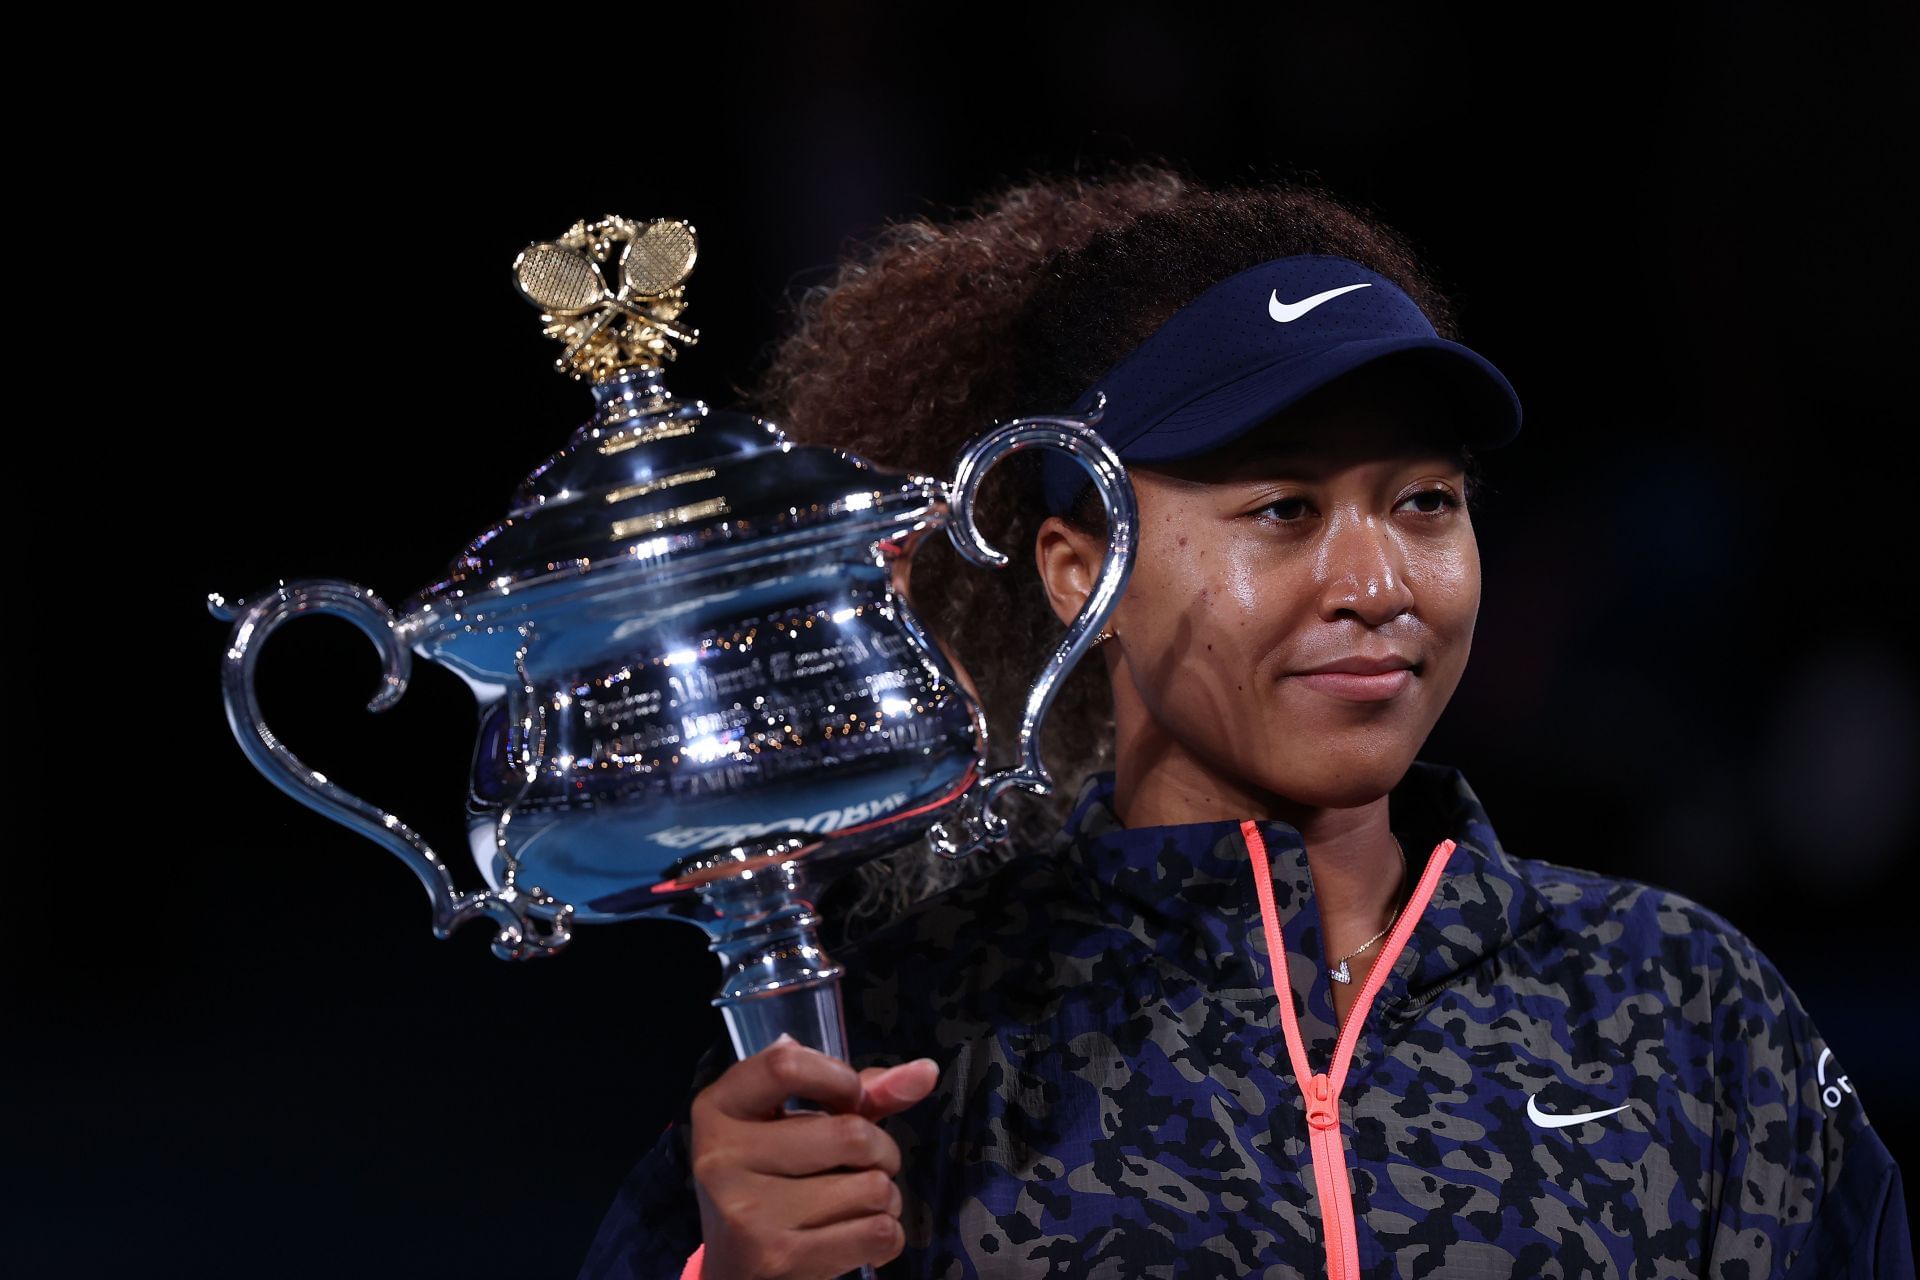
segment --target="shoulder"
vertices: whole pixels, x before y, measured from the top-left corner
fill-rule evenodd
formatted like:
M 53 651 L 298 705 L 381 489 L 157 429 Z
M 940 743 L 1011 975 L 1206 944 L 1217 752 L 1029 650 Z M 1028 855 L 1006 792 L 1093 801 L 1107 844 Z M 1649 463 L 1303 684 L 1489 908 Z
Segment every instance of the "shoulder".
M 1719 995 L 1738 995 L 1746 1002 L 1782 1015 L 1793 996 L 1772 961 L 1727 917 L 1693 898 L 1659 885 L 1538 859 L 1508 856 L 1509 863 L 1545 904 L 1550 941 L 1579 947 L 1596 969 L 1620 974 L 1661 972 L 1664 966 L 1683 966 L 1717 983 Z
M 1720 912 L 1670 888 L 1540 860 L 1512 857 L 1511 864 L 1547 905 L 1548 919 L 1533 944 L 1573 958 L 1590 992 L 1636 1008 L 1636 1029 L 1661 1035 L 1668 1086 L 1689 1094 L 1712 1136 L 1714 1272 L 1745 1262 L 1765 1274 L 1912 1274 L 1900 1172 L 1871 1125 L 1839 1051 L 1828 1042 L 1785 975 L 1761 947 Z M 1881 1261 L 1856 1271 L 1847 1268 L 1872 1257 Z
M 1738 1058 L 1749 1085 L 1781 1077 L 1824 1049 L 1804 1007 L 1772 959 L 1723 914 L 1682 893 L 1650 883 L 1531 858 L 1509 857 L 1510 864 L 1544 902 L 1547 920 L 1534 945 L 1564 954 L 1600 988 L 1626 996 L 1650 993 L 1664 1022 L 1684 1022 L 1713 1043 L 1723 1063 Z
M 1496 850 L 1482 873 L 1506 904 L 1512 934 L 1499 951 L 1498 981 L 1559 1011 L 1570 1036 L 1576 1029 L 1633 1050 L 1639 1071 L 1656 1073 L 1692 1100 L 1712 1101 L 1722 1116 L 1765 1094 L 1787 1088 L 1802 1063 L 1813 1069 L 1823 1048 L 1804 1008 L 1772 959 L 1722 913 L 1684 894 L 1652 883 Z
M 832 957 L 842 965 L 849 1035 L 856 1047 L 865 1038 L 904 1053 L 907 1045 L 952 1045 L 984 1036 L 1005 1025 L 1040 1023 L 1088 983 L 1102 980 L 1101 965 L 1113 963 L 1117 928 L 1103 917 L 1053 848 L 1029 847 L 1007 852 L 981 872 L 915 905 L 835 951 Z
M 917 902 L 884 923 L 854 940 L 852 948 L 874 955 L 911 951 L 930 945 L 949 945 L 963 940 L 1025 934 L 1046 926 L 1053 912 L 1068 908 L 1072 887 L 1059 860 L 1047 848 L 1022 846 L 983 855 L 991 859 L 958 883 Z M 1028 909 L 1031 905 L 1042 910 L 1038 916 Z

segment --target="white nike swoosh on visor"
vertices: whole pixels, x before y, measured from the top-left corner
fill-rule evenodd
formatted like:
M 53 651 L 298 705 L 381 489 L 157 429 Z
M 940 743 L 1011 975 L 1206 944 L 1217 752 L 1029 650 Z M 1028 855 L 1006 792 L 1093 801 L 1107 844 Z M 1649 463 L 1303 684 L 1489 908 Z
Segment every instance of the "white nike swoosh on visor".
M 1288 323 L 1298 319 L 1323 303 L 1342 294 L 1361 288 L 1370 287 L 1369 283 L 1364 282 L 1325 291 L 1293 303 L 1283 303 L 1278 298 L 1276 288 L 1270 295 L 1268 311 L 1272 319 L 1280 323 Z
M 1628 1109 L 1632 1104 L 1624 1104 L 1610 1109 L 1574 1114 L 1547 1114 L 1538 1110 L 1537 1095 L 1529 1095 L 1526 1109 L 1528 1118 L 1540 1127 L 1552 1129 L 1565 1127 L 1609 1116 Z

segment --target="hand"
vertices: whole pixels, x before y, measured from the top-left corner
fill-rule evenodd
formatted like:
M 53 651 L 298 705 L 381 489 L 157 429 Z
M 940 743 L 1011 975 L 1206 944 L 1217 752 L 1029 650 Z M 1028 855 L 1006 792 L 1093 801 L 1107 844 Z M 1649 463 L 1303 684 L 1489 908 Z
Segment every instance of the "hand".
M 733 1066 L 695 1096 L 691 1109 L 691 1163 L 697 1191 L 705 1250 L 701 1267 L 703 1280 L 832 1280 L 864 1263 L 877 1266 L 899 1255 L 904 1245 L 901 1192 L 894 1180 L 902 1165 L 898 1144 L 876 1122 L 926 1098 L 939 1078 L 937 1063 L 926 1057 L 891 1068 L 854 1069 L 842 1061 L 786 1037 Z M 827 1107 L 827 1113 L 785 1113 L 782 1106 L 791 1094 Z

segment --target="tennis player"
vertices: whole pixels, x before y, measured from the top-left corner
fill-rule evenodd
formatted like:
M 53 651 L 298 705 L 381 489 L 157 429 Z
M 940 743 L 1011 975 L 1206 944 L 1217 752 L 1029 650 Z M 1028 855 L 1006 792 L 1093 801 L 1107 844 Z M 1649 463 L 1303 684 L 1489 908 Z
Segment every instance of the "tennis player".
M 1397 233 L 1326 193 L 1285 182 L 1220 190 L 1150 165 L 1102 177 L 1023 181 L 949 220 L 895 224 L 811 292 L 756 395 L 793 436 L 931 474 L 995 419 L 1105 403 L 1099 431 L 1127 463 L 1139 498 L 1139 558 L 1110 628 L 1055 707 L 1056 807 L 1029 805 L 1005 849 L 953 867 L 914 850 L 849 877 L 838 902 L 852 1066 L 788 1041 L 736 1064 L 724 1038 L 702 1059 L 686 1106 L 617 1194 L 582 1276 L 833 1277 L 870 1262 L 889 1277 L 1912 1276 L 1901 1177 L 1847 1072 L 1775 966 L 1725 918 L 1677 893 L 1509 851 L 1459 768 L 1415 758 L 1465 671 L 1483 586 L 1472 515 L 1479 454 L 1515 438 L 1522 410 L 1505 376 L 1455 337 L 1449 307 Z M 1007 495 L 984 519 L 995 546 L 1031 548 L 1033 570 L 991 574 L 923 550 L 903 590 L 975 681 L 1002 743 L 1038 661 L 1093 588 L 1105 546 L 1102 509 L 1078 467 L 1036 451 L 1014 455 L 983 487 Z M 838 1114 L 782 1115 L 795 1092 Z

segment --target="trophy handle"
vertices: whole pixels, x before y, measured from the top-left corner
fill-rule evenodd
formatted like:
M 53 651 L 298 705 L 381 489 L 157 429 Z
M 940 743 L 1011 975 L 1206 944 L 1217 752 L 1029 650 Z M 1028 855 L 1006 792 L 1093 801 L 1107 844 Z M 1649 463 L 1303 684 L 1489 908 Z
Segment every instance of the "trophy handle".
M 1105 506 L 1108 541 L 1097 583 L 1029 690 L 1020 733 L 1020 762 L 986 777 L 962 799 L 953 817 L 933 824 L 927 835 L 930 846 L 944 857 L 957 858 L 979 851 L 1005 834 L 1005 820 L 992 811 L 993 803 L 1006 788 L 1019 786 L 1044 796 L 1053 784 L 1039 753 L 1039 729 L 1065 675 L 1079 660 L 1114 611 L 1132 569 L 1137 523 L 1136 497 L 1119 456 L 1093 428 L 1104 414 L 1105 393 L 1099 393 L 1086 417 L 1040 416 L 1016 419 L 983 434 L 962 449 L 947 499 L 955 518 L 947 530 L 960 553 L 975 564 L 999 568 L 1009 559 L 987 542 L 975 523 L 975 499 L 982 477 L 1002 456 L 1037 445 L 1063 450 L 1090 474 Z
M 394 612 L 370 590 L 341 580 L 299 580 L 230 604 L 217 593 L 208 593 L 208 608 L 217 619 L 235 621 L 221 676 L 228 720 L 243 752 L 261 773 L 291 797 L 393 852 L 414 871 L 430 895 L 433 934 L 443 939 L 466 920 L 485 915 L 499 926 L 491 948 L 502 959 L 520 959 L 553 954 L 568 944 L 573 907 L 544 894 L 513 889 L 472 893 L 457 891 L 445 861 L 418 835 L 396 817 L 356 797 L 306 765 L 285 747 L 264 722 L 255 693 L 255 670 L 261 644 L 281 623 L 306 613 L 329 614 L 351 620 L 379 648 L 386 671 L 382 685 L 367 707 L 377 713 L 394 706 L 407 688 L 412 655 L 394 631 Z

